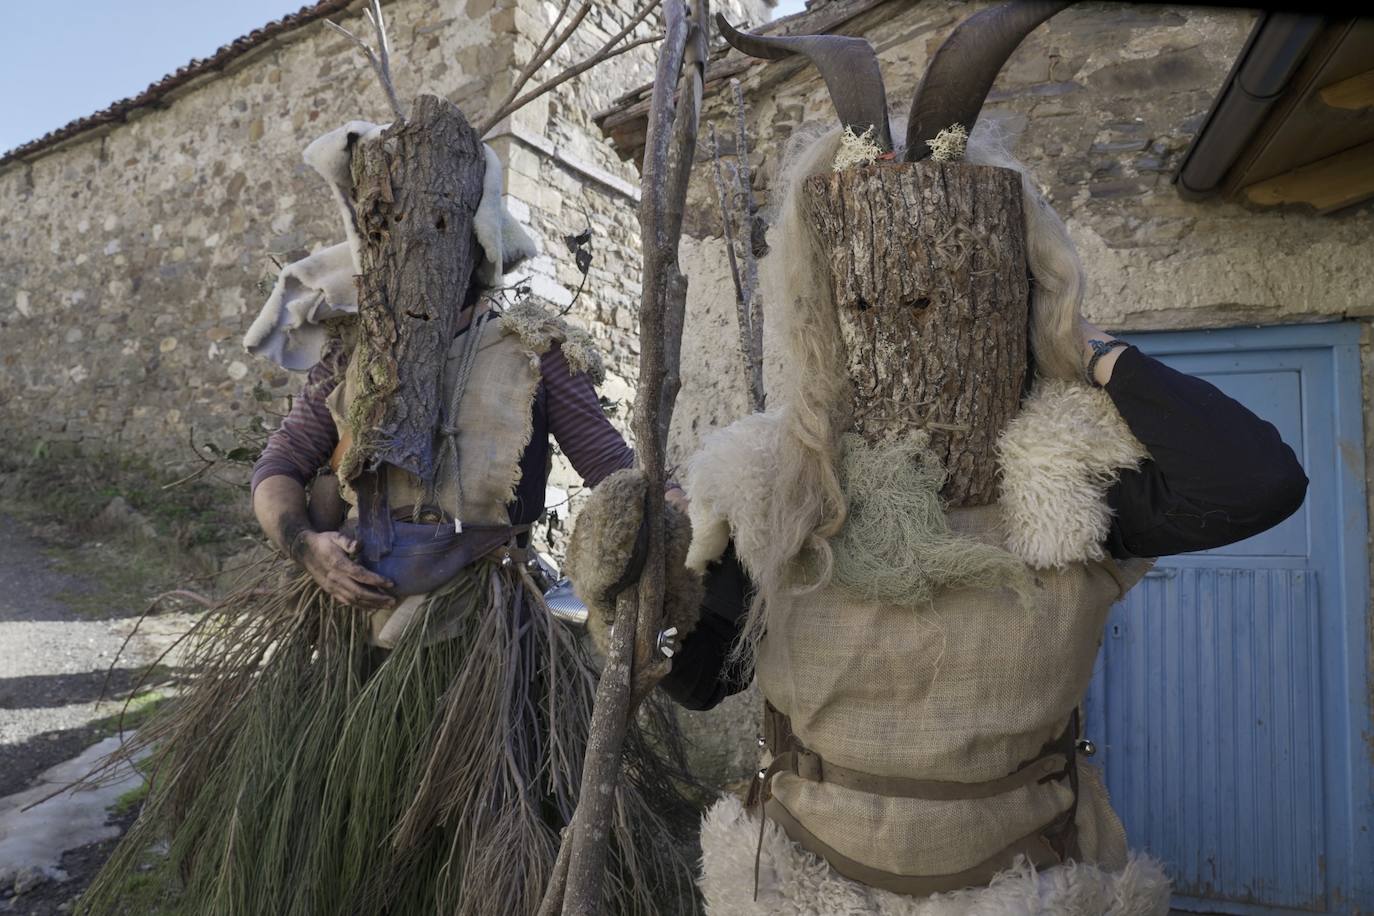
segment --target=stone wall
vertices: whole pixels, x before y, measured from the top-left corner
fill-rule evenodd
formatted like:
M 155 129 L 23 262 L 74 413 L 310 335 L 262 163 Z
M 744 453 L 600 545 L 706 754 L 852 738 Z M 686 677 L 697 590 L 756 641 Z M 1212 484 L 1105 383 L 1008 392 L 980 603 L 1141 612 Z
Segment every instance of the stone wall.
M 0 227 L 0 420 L 23 439 L 67 441 L 126 451 L 176 464 L 190 460 L 188 438 L 228 445 L 250 416 L 282 408 L 299 381 L 244 353 L 239 341 L 269 291 L 278 266 L 342 237 L 322 181 L 302 163 L 300 152 L 309 141 L 349 119 L 389 120 L 389 109 L 370 69 L 348 42 L 317 21 L 280 37 L 175 92 L 167 105 L 137 110 L 129 123 L 82 134 L 32 160 L 0 168 L 0 204 L 7 217 Z M 633 368 L 633 327 L 638 295 L 634 168 L 619 161 L 589 121 L 590 113 L 651 76 L 652 47 L 641 47 L 540 99 L 493 131 L 493 145 L 506 160 L 511 209 L 540 235 L 546 252 L 525 272 L 536 291 L 557 302 L 569 302 L 579 279 L 560 237 L 593 224 L 596 261 L 573 314 L 617 348 L 611 361 L 622 380 Z M 403 101 L 424 90 L 450 97 L 474 121 L 496 105 L 556 13 L 556 4 L 531 0 L 393 0 L 387 4 L 396 82 Z M 574 42 L 540 73 L 550 74 L 621 28 L 634 2 L 597 3 Z M 766 18 L 771 0 L 729 0 L 728 11 L 754 23 Z M 356 12 L 340 20 L 356 34 L 369 34 Z

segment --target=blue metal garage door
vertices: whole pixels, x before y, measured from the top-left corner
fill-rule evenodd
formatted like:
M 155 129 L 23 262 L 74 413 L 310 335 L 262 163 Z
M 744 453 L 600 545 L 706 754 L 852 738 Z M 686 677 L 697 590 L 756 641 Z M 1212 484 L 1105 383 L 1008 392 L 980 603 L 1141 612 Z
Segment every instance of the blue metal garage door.
M 1370 717 L 1368 556 L 1357 324 L 1130 335 L 1142 350 L 1182 371 L 1201 376 L 1275 424 L 1303 464 L 1311 481 L 1306 504 L 1287 522 L 1253 539 L 1213 551 L 1164 559 L 1112 612 L 1085 711 L 1088 736 L 1096 738 L 1110 791 L 1133 845 L 1165 861 L 1176 888 L 1175 907 L 1198 912 L 1246 913 L 1374 913 L 1374 730 Z

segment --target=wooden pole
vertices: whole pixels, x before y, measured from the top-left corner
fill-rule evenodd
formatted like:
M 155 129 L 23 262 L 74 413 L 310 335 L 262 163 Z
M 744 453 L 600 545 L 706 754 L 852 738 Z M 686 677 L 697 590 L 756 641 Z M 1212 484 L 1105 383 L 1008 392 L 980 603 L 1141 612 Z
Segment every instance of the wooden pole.
M 641 358 L 633 424 L 638 462 L 651 494 L 663 492 L 667 435 L 676 398 L 687 285 L 677 259 L 687 187 L 694 158 L 707 50 L 708 0 L 696 0 L 690 19 L 683 0 L 664 0 L 664 36 L 657 65 L 642 178 L 640 218 L 644 264 L 640 316 Z M 595 916 L 601 912 L 602 887 L 624 735 L 636 705 L 669 667 L 655 651 L 662 622 L 665 564 L 662 500 L 649 499 L 644 517 L 649 532 L 647 561 L 638 588 L 621 595 L 610 637 L 607 663 L 598 687 L 577 810 L 572 826 L 571 849 L 565 888 L 551 884 L 545 900 L 562 892 L 564 916 Z

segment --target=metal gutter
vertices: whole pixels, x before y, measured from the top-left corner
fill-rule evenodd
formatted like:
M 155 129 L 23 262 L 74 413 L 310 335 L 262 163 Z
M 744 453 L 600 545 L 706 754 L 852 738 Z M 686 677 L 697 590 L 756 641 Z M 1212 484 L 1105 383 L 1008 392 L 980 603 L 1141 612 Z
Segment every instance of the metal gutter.
M 1264 13 L 1256 24 L 1198 133 L 1186 153 L 1174 180 L 1181 196 L 1191 200 L 1214 195 L 1266 116 L 1284 92 L 1326 23 L 1325 17 L 1289 12 Z

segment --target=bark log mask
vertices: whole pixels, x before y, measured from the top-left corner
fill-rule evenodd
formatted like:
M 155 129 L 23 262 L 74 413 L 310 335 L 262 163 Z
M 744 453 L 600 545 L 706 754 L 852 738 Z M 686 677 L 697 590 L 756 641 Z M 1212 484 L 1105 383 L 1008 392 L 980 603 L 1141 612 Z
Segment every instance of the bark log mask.
M 386 126 L 356 119 L 319 137 L 304 148 L 303 160 L 326 181 L 334 198 L 346 239 L 283 267 L 271 295 L 243 339 L 245 349 L 291 371 L 307 371 L 319 361 L 327 336 L 324 324 L 333 319 L 358 312 L 357 292 L 352 278 L 361 272 L 361 247 L 352 195 L 351 158 L 359 143 L 378 138 Z M 472 225 L 483 255 L 477 279 L 485 285 L 495 285 L 502 275 L 537 253 L 537 244 L 503 205 L 503 168 L 493 149 L 483 144 L 485 167 L 482 196 Z
M 1014 414 L 1029 379 L 1027 338 L 1030 290 L 1021 176 L 1008 169 L 941 161 L 910 165 L 928 157 L 937 132 L 957 124 L 971 130 L 998 71 L 1025 35 L 1068 3 L 1011 2 L 979 12 L 958 25 L 933 57 L 914 99 L 901 166 L 893 162 L 810 175 L 800 187 L 804 213 L 810 251 L 826 268 L 851 391 L 845 426 L 873 446 L 925 429 L 935 455 L 950 472 L 942 496 L 952 505 L 982 505 L 997 498 L 996 470 L 989 458 L 1002 429 Z M 844 127 L 876 144 L 883 160 L 895 160 L 883 83 L 872 45 L 860 38 L 826 35 L 766 37 L 740 33 L 719 20 L 727 41 L 747 54 L 776 60 L 798 53 L 817 65 L 825 79 Z

